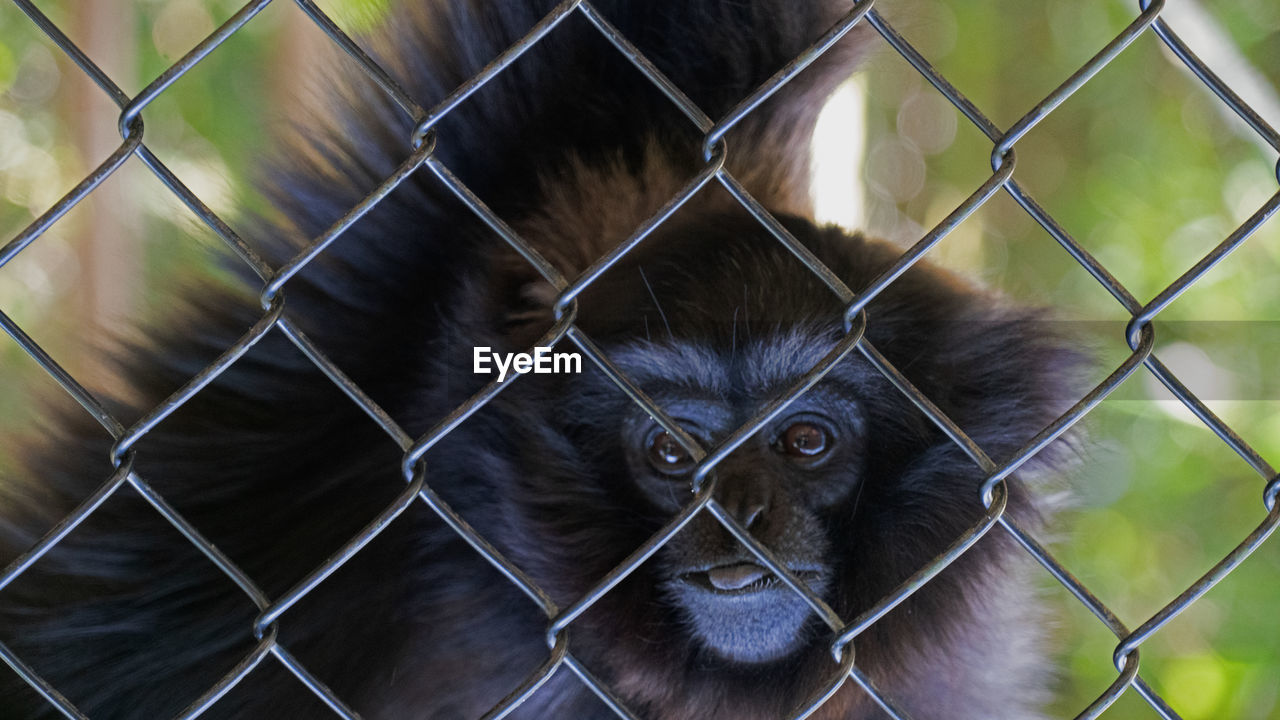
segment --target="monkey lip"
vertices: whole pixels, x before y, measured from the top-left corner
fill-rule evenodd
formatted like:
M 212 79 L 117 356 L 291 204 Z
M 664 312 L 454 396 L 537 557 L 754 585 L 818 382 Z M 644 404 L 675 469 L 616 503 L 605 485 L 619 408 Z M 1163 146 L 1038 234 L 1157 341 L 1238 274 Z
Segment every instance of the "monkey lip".
M 674 577 L 668 586 L 669 596 L 685 617 L 690 634 L 701 646 L 724 659 L 735 663 L 756 664 L 778 660 L 802 647 L 810 636 L 804 629 L 814 617 L 804 598 L 787 586 L 782 579 L 762 565 L 738 557 L 717 563 L 692 567 Z M 827 583 L 827 574 L 820 564 L 786 562 L 788 570 L 821 597 Z
M 767 568 L 753 562 L 734 562 L 715 566 L 682 574 L 680 580 L 688 584 L 712 593 L 724 595 L 747 595 L 786 587 L 785 582 Z M 787 568 L 798 578 L 807 584 L 819 578 L 821 574 L 817 568 L 805 566 Z

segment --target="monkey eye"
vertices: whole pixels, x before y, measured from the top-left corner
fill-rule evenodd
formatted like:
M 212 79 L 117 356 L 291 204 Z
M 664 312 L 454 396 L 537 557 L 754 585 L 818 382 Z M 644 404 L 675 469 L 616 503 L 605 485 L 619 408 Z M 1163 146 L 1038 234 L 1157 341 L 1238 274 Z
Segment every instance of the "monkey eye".
M 775 448 L 780 452 L 792 458 L 804 460 L 812 460 L 826 452 L 830 444 L 830 439 L 826 430 L 816 424 L 801 421 L 791 424 L 781 434 L 775 443 Z
M 648 445 L 647 453 L 649 461 L 654 468 L 665 474 L 679 474 L 685 472 L 694 464 L 690 455 L 671 434 L 665 431 L 659 431 L 650 438 Z

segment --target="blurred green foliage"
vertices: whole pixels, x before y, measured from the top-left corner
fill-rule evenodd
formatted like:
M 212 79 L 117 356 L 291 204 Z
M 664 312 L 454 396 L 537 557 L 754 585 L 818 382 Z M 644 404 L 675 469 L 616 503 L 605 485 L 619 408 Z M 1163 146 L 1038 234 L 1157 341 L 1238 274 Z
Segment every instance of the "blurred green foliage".
M 1015 179 L 1142 302 L 1148 301 L 1219 243 L 1277 192 L 1276 153 L 1171 56 L 1152 33 L 1144 34 L 1018 143 Z M 1070 475 L 1072 505 L 1052 546 L 1063 563 L 1134 629 L 1207 571 L 1264 519 L 1263 479 L 1141 369 L 1087 419 L 1079 462 Z M 1068 0 L 952 2 L 919 0 L 876 7 L 1000 128 L 1008 128 L 1138 16 L 1137 3 Z M 1238 433 L 1274 464 L 1280 455 L 1280 384 L 1275 371 L 1280 342 L 1280 228 L 1273 220 L 1158 316 L 1156 355 Z M 1142 647 L 1142 675 L 1187 719 L 1280 718 L 1280 550 L 1274 540 Z M 913 242 L 988 178 L 991 142 L 884 43 L 868 68 L 869 226 L 903 243 Z M 1071 330 L 1088 342 L 1099 363 L 1092 380 L 1098 382 L 1126 357 L 1123 308 L 1008 196 L 1001 193 L 936 248 L 938 260 L 979 275 L 1025 301 L 1053 307 Z M 1280 3 L 1246 0 L 1232 3 L 1178 3 L 1202 11 L 1194 23 L 1173 15 L 1168 22 L 1232 83 L 1247 79 L 1232 62 L 1247 68 L 1262 93 L 1246 96 L 1275 123 L 1280 70 Z M 1117 641 L 1080 603 L 1047 579 L 1059 613 L 1051 629 L 1066 653 L 1055 717 L 1072 717 L 1117 676 L 1109 658 Z M 1157 718 L 1131 689 L 1104 717 Z M 881 144 L 894 148 L 886 163 L 875 163 Z M 1216 33 L 1229 47 L 1202 42 Z
M 1143 303 L 1167 286 L 1276 193 L 1275 153 L 1146 33 L 1018 143 L 1016 179 Z M 1049 542 L 1058 558 L 1132 628 L 1140 624 L 1217 562 L 1264 518 L 1261 478 L 1141 369 L 1089 417 L 1069 481 L 1072 507 Z M 1114 0 L 894 0 L 876 8 L 1000 128 L 1009 127 L 1137 16 L 1137 3 Z M 279 40 L 293 4 L 275 3 L 147 108 L 147 143 L 214 209 L 232 222 L 265 205 L 248 184 L 274 127 L 285 126 L 298 58 L 285 58 Z M 1157 321 L 1157 355 L 1266 459 L 1280 459 L 1280 382 L 1275 371 L 1280 345 L 1280 228 L 1274 220 L 1167 309 Z M 866 190 L 866 228 L 906 245 L 915 241 L 988 179 L 991 143 L 885 44 L 876 40 L 864 77 L 865 125 L 866 163 L 855 171 Z M 1142 647 L 1142 674 L 1187 720 L 1280 718 L 1280 548 L 1274 540 Z M 115 122 L 106 96 L 85 108 L 69 97 L 68 74 L 76 72 L 11 4 L 0 8 L 0 225 L 6 242 L 102 159 L 80 157 L 70 122 L 80 111 Z M 1096 357 L 1095 383 L 1126 358 L 1124 309 L 1009 197 L 1001 192 L 941 243 L 930 255 L 1031 303 L 1050 306 Z M 1227 79 L 1250 79 L 1253 100 L 1280 108 L 1280 4 L 1272 0 L 1180 1 L 1203 15 L 1173 28 L 1227 41 L 1207 47 L 1206 60 L 1237 63 Z M 174 275 L 210 272 L 209 250 L 218 241 L 133 160 L 121 173 L 136 190 L 145 269 L 141 312 L 163 308 Z M 78 347 L 63 302 L 74 289 L 73 212 L 28 251 L 35 260 L 0 270 L 0 308 L 28 328 L 53 328 L 37 338 L 53 351 Z M 132 76 L 114 79 L 134 93 L 240 7 L 240 0 L 115 0 L 134 17 Z M 1046 578 L 1055 617 L 1050 630 L 1064 651 L 1055 717 L 1072 717 L 1116 677 L 1110 659 L 1116 640 L 1079 602 Z M 12 342 L 0 345 L 0 433 L 31 422 L 29 384 L 48 383 Z M 389 0 L 321 2 L 352 33 L 374 26 Z M 1104 718 L 1153 718 L 1157 715 L 1130 690 Z M 71 27 L 80 0 L 39 3 L 58 23 Z

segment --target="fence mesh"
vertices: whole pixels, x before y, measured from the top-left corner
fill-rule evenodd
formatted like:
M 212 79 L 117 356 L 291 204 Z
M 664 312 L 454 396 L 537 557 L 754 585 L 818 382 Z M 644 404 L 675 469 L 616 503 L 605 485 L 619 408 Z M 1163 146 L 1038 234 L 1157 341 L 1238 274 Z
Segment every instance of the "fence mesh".
M 272 0 L 251 1 L 135 96 L 129 96 L 30 0 L 12 0 L 119 108 L 120 146 L 61 199 L 0 249 L 0 268 L 12 260 L 135 155 L 260 277 L 261 319 L 238 341 L 138 422 L 127 427 L 2 311 L 0 326 L 115 438 L 109 479 L 0 575 L 2 591 L 125 486 L 136 492 L 242 590 L 259 612 L 250 630 L 257 641 L 251 652 L 178 716 L 189 719 L 201 714 L 266 661 L 278 663 L 342 718 L 357 718 L 357 713 L 307 670 L 278 638 L 278 627 L 289 610 L 411 506 L 423 502 L 546 614 L 548 655 L 486 717 L 501 717 L 527 699 L 555 673 L 572 672 L 619 717 L 634 718 L 635 714 L 575 656 L 566 634 L 573 622 L 700 513 L 710 513 L 762 563 L 796 591 L 835 634 L 829 679 L 823 689 L 794 709 L 791 717 L 807 717 L 847 681 L 857 683 L 892 718 L 910 717 L 860 669 L 853 643 L 863 631 L 929 581 L 988 533 L 1008 533 L 1117 638 L 1113 656 L 1116 679 L 1077 716 L 1096 718 L 1131 687 L 1163 718 L 1180 717 L 1139 673 L 1140 646 L 1235 569 L 1280 526 L 1280 477 L 1269 463 L 1224 422 L 1154 355 L 1157 316 L 1280 209 L 1280 192 L 1152 299 L 1142 303 L 1034 199 L 1014 176 L 1017 143 L 1139 37 L 1151 32 L 1266 144 L 1280 152 L 1280 135 L 1188 47 L 1161 15 L 1164 0 L 1143 0 L 1128 26 L 1006 130 L 999 127 L 955 87 L 866 0 L 857 0 L 834 27 L 722 118 L 710 118 L 585 0 L 564 0 L 522 38 L 433 108 L 422 108 L 312 0 L 293 0 L 299 9 L 358 65 L 416 124 L 411 154 L 390 177 L 282 267 L 272 268 L 145 145 L 142 114 L 152 102 L 265 8 Z M 697 461 L 694 496 L 670 522 L 572 604 L 562 608 L 450 508 L 433 489 L 423 456 L 434 444 L 509 386 L 494 381 L 453 411 L 422 437 L 411 437 L 298 329 L 286 303 L 289 281 L 406 178 L 425 167 L 558 290 L 555 324 L 536 346 L 571 343 L 689 450 Z M 845 357 L 859 352 L 970 457 L 987 477 L 980 490 L 986 515 L 888 596 L 856 618 L 842 618 L 782 565 L 715 500 L 715 466 Z M 1003 189 L 1128 313 L 1128 356 L 1101 382 L 1006 461 L 995 462 L 877 351 L 864 335 L 866 305 L 957 226 Z M 858 24 L 868 25 L 992 141 L 990 177 L 860 294 L 852 292 L 763 208 L 725 168 L 724 134 Z M 283 334 L 403 450 L 404 491 L 360 532 L 283 596 L 269 597 L 133 470 L 136 443 L 272 331 Z M 715 448 L 701 448 L 575 325 L 577 296 L 629 252 L 701 188 L 720 183 L 767 230 L 806 265 L 846 307 L 845 337 L 818 365 Z M 437 122 L 573 14 L 581 15 L 667 97 L 703 136 L 704 166 L 690 182 L 623 242 L 576 277 L 564 277 L 465 186 L 435 154 Z M 1066 432 L 1141 367 L 1151 374 L 1259 474 L 1264 517 L 1221 561 L 1134 629 L 1125 624 L 1035 538 L 1005 513 L 1005 480 L 1035 454 Z M 2 643 L 0 657 L 64 717 L 87 716 Z

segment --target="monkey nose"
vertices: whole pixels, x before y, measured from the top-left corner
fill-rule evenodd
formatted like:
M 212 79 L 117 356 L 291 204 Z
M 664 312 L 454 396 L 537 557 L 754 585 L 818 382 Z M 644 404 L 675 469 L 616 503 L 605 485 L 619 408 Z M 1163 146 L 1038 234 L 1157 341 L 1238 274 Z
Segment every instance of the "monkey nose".
M 724 591 L 740 590 L 760 581 L 771 575 L 764 567 L 751 563 L 745 563 L 734 565 L 717 567 L 707 571 L 707 576 L 711 585 L 717 589 Z
M 764 504 L 756 504 L 747 509 L 740 518 L 740 520 L 744 528 L 751 529 L 764 513 L 765 509 Z

